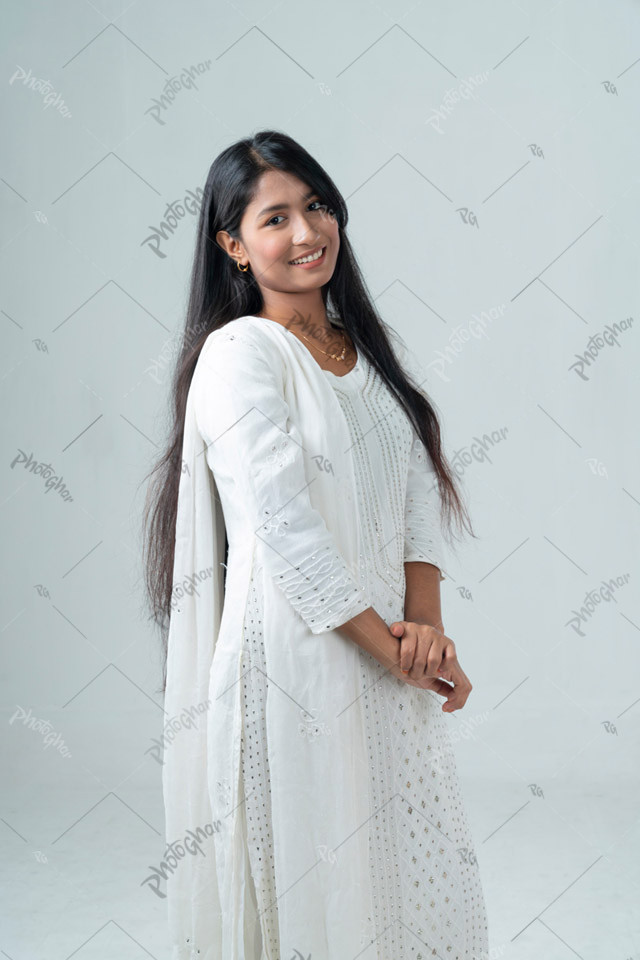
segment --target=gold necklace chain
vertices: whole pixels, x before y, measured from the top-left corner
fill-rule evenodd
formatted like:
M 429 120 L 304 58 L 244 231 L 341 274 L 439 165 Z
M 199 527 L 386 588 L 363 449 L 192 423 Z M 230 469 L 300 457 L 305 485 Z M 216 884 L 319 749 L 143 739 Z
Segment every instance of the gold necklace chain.
M 332 353 L 328 353 L 323 350 L 302 334 L 299 334 L 306 340 L 313 345 L 325 355 L 335 360 L 340 361 L 344 361 L 346 352 L 346 340 L 343 332 L 341 330 L 343 341 L 343 346 L 341 354 L 337 355 Z

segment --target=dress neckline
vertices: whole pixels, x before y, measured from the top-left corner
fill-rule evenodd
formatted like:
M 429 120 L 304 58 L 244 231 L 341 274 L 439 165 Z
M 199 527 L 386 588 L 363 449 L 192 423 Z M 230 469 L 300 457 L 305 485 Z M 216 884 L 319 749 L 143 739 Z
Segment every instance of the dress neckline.
M 277 325 L 287 334 L 299 343 L 300 347 L 308 354 L 310 359 L 318 368 L 323 373 L 336 380 L 342 380 L 349 377 L 361 367 L 361 359 L 359 351 L 354 347 L 356 354 L 356 362 L 352 368 L 344 374 L 334 374 L 332 371 L 322 368 L 311 352 L 294 333 L 283 324 L 278 321 L 268 318 L 255 315 L 249 315 L 254 319 L 271 323 Z

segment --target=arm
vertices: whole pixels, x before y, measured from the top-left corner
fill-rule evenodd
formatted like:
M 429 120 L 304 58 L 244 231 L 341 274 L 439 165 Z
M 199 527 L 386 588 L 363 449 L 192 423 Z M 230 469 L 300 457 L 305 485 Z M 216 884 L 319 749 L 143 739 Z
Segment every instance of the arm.
M 439 568 L 431 563 L 416 561 L 411 561 L 404 564 L 406 581 L 404 616 L 405 620 L 418 623 L 429 624 L 444 633 L 441 610 L 440 582 L 441 576 Z
M 444 634 L 441 611 L 440 582 L 444 577 L 441 572 L 440 500 L 438 490 L 434 485 L 435 471 L 422 443 L 414 433 L 414 444 L 410 455 L 405 504 L 405 541 L 404 566 L 406 583 L 404 611 L 404 620 L 431 625 Z M 398 643 L 375 610 L 370 608 L 343 626 L 342 631 L 386 666 L 399 665 Z
M 435 468 L 423 444 L 414 430 L 414 443 L 410 453 L 405 504 L 405 543 L 404 564 L 406 583 L 404 619 L 410 621 L 429 624 L 444 632 L 441 609 L 440 582 L 444 577 L 442 573 L 442 539 L 440 527 L 440 495 L 437 487 Z
M 417 682 L 424 682 L 425 677 L 433 677 L 427 683 L 430 688 L 446 697 L 446 702 L 442 706 L 443 712 L 451 712 L 463 706 L 471 690 L 471 683 L 458 662 L 454 642 L 445 635 L 441 612 L 440 583 L 444 577 L 442 573 L 441 502 L 433 464 L 420 439 L 414 433 L 414 444 L 410 456 L 405 507 L 405 575 L 406 581 L 404 623 L 391 624 L 392 633 L 401 637 L 401 665 Z
M 222 329 L 207 339 L 192 380 L 194 411 L 200 432 L 206 444 L 207 461 L 216 478 L 228 485 L 247 511 L 251 529 L 262 542 L 265 569 L 315 635 L 332 629 L 370 608 L 369 599 L 343 557 L 320 512 L 312 506 L 300 432 L 289 416 L 289 407 L 285 399 L 282 366 L 268 340 L 251 331 Z
M 373 607 L 369 607 L 339 627 L 338 631 L 370 654 L 384 667 L 395 675 L 399 675 L 400 640 L 392 635 L 387 624 Z

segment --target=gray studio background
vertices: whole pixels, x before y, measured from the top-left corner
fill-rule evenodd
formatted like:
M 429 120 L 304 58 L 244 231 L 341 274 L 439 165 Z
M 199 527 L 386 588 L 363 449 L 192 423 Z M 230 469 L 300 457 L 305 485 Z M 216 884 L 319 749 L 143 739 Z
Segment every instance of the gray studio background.
M 164 902 L 145 881 L 164 854 L 161 768 L 154 750 L 163 722 L 158 642 L 143 609 L 139 529 L 146 473 L 162 447 L 176 333 L 182 325 L 196 219 L 192 200 L 216 154 L 239 137 L 269 127 L 292 134 L 324 164 L 348 200 L 352 241 L 381 315 L 408 339 L 430 374 L 427 387 L 443 420 L 445 449 L 459 472 L 478 538 L 448 550 L 443 591 L 444 625 L 475 688 L 464 710 L 448 719 L 487 898 L 492 958 L 618 960 L 640 956 L 637 771 L 639 737 L 638 414 L 640 8 L 632 2 L 439 2 L 267 3 L 27 2 L 6 6 L 2 59 L 1 277 L 3 438 L 2 701 L 4 772 L 1 811 L 4 913 L 0 951 L 12 960 L 168 959 Z M 184 215 L 158 239 L 169 204 L 182 204 Z M 66 494 L 48 488 L 47 470 L 63 478 Z M 173 99 L 164 109 L 156 104 L 173 83 Z M 179 79 L 196 67 L 193 86 Z

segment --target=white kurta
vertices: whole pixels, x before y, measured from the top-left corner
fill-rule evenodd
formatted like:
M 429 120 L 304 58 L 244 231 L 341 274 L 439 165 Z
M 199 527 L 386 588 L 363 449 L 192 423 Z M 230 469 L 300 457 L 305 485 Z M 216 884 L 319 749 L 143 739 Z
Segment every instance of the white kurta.
M 242 317 L 209 336 L 198 361 L 187 404 L 174 577 L 176 607 L 171 619 L 166 705 L 168 716 L 199 715 L 191 728 L 180 731 L 165 752 L 164 783 L 170 872 L 167 888 L 174 960 L 287 960 L 291 958 L 391 960 L 435 956 L 467 960 L 488 950 L 486 913 L 476 858 L 461 796 L 441 698 L 390 676 L 373 657 L 334 629 L 370 605 L 389 623 L 403 618 L 406 560 L 422 560 L 442 567 L 439 497 L 430 460 L 404 411 L 363 356 L 345 377 L 322 370 L 305 345 L 281 324 L 263 318 Z M 405 370 L 419 372 L 398 336 L 393 339 Z M 225 526 L 230 547 L 224 588 L 221 577 Z M 201 698 L 208 708 L 203 715 L 194 710 Z M 201 843 L 183 842 L 194 833 Z

